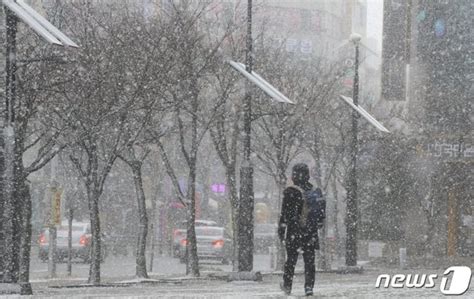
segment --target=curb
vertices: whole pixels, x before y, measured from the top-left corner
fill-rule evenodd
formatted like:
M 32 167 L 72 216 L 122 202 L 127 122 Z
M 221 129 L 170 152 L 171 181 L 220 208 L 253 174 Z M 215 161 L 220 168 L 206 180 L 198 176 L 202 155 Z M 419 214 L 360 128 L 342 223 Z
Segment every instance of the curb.
M 362 267 L 342 267 L 337 269 L 323 270 L 316 270 L 316 274 L 361 274 L 365 272 L 364 268 Z M 283 271 L 274 271 L 270 272 L 262 272 L 263 277 L 264 276 L 279 276 L 283 275 Z M 294 275 L 304 275 L 304 270 L 296 270 Z
M 182 284 L 186 282 L 203 281 L 207 281 L 216 280 L 229 282 L 236 281 L 249 281 L 262 282 L 264 277 L 283 276 L 283 271 L 262 272 L 257 271 L 255 272 L 211 272 L 199 277 L 175 277 L 156 279 L 148 279 L 133 281 L 112 282 L 106 283 L 102 283 L 98 285 L 88 284 L 62 285 L 52 285 L 47 287 L 56 289 L 67 288 L 91 288 L 93 287 L 108 288 L 127 287 L 139 285 L 173 284 Z M 342 274 L 340 275 L 349 274 L 360 274 L 364 273 L 364 268 L 359 266 L 355 267 L 342 267 L 337 269 L 327 270 L 316 270 L 316 273 Z M 296 270 L 294 275 L 304 275 L 304 270 Z
M 11 295 L 15 294 L 24 295 L 31 295 L 32 293 L 31 283 L 6 283 L 0 282 L 0 295 Z
M 206 277 L 213 279 L 219 280 L 223 280 L 228 282 L 237 281 L 251 281 L 260 282 L 263 280 L 263 276 L 261 272 L 257 271 L 258 272 L 231 272 L 209 273 Z
M 97 285 L 91 284 L 87 284 L 65 285 L 52 285 L 47 287 L 49 288 L 60 289 L 64 288 L 68 289 L 77 288 L 92 288 L 96 287 L 101 288 L 116 288 L 129 287 L 139 285 L 145 285 L 168 284 L 182 284 L 184 279 L 160 279 L 158 280 L 146 280 L 138 281 L 122 282 L 118 282 L 102 283 Z

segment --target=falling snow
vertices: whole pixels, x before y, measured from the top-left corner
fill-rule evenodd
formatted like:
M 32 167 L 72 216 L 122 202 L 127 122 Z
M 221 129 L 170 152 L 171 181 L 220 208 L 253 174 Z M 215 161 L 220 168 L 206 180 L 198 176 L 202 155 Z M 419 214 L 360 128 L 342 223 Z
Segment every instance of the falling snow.
M 308 1 L 167 0 L 39 1 L 1 0 L 0 25 L 2 79 L 0 83 L 2 122 L 0 138 L 0 295 L 15 293 L 62 297 L 131 296 L 178 298 L 285 298 L 279 284 L 282 280 L 288 245 L 305 234 L 305 191 L 320 190 L 326 212 L 311 239 L 316 248 L 316 281 L 313 294 L 318 297 L 372 298 L 387 297 L 442 297 L 442 288 L 374 288 L 378 274 L 437 274 L 439 278 L 449 277 L 451 290 L 462 284 L 460 276 L 443 272 L 451 266 L 473 267 L 474 245 L 473 158 L 473 49 L 472 18 L 474 2 L 469 0 L 330 0 Z M 305 296 L 303 250 L 299 250 L 292 296 Z M 293 179 L 292 168 L 301 162 L 309 167 L 309 179 L 302 184 Z M 302 195 L 288 196 L 289 188 Z M 297 246 L 314 252 L 307 243 Z M 463 296 L 472 296 L 472 286 Z

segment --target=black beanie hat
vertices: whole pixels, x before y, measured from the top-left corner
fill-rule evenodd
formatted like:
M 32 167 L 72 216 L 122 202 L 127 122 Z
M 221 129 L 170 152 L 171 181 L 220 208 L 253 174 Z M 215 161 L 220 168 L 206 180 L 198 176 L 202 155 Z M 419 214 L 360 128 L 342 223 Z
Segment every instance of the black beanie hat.
M 295 165 L 294 164 L 292 171 L 292 179 L 294 184 L 299 185 L 303 184 L 309 181 L 310 176 L 309 175 L 309 166 L 303 163 L 299 163 Z

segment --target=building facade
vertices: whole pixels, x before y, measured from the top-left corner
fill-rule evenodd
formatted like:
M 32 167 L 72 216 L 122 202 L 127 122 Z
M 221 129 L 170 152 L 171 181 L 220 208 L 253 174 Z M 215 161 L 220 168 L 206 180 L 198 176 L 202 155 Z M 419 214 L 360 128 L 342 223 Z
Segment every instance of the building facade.
M 473 55 L 472 13 L 474 9 L 474 2 L 467 0 L 452 1 L 440 0 L 386 0 L 384 8 L 384 27 L 382 77 L 382 102 L 388 107 L 397 108 L 398 114 L 389 116 L 404 120 L 395 133 L 404 136 L 415 149 L 409 158 L 412 165 L 416 165 L 413 170 L 417 174 L 418 192 L 413 194 L 410 207 L 417 207 L 407 211 L 407 243 L 412 246 L 411 254 L 422 254 L 431 246 L 430 254 L 437 255 L 460 256 L 473 254 L 473 190 L 472 185 L 474 156 L 473 133 L 473 89 L 472 85 Z

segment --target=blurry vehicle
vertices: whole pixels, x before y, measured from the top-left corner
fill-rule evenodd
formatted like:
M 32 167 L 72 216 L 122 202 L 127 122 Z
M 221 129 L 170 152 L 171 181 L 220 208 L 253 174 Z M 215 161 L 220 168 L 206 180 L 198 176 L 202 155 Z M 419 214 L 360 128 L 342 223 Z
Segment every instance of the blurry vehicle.
M 90 223 L 80 222 L 72 222 L 72 258 L 77 258 L 81 259 L 85 262 L 89 262 L 91 254 L 92 236 L 91 234 Z M 57 228 L 56 251 L 56 261 L 62 261 L 68 258 L 68 222 L 64 222 Z M 44 228 L 40 234 L 39 239 L 39 258 L 44 262 L 48 260 L 49 248 L 49 228 Z M 106 247 L 103 241 L 101 244 L 101 260 L 104 260 L 106 255 Z
M 180 244 L 181 240 L 186 238 L 186 227 L 187 221 L 183 221 L 179 223 L 179 227 L 174 229 L 173 232 L 173 255 L 174 257 L 178 256 L 180 248 Z M 202 226 L 217 226 L 217 222 L 210 220 L 204 220 L 199 219 L 195 220 L 195 227 Z
M 199 258 L 202 259 L 218 260 L 222 262 L 222 264 L 228 264 L 231 259 L 232 253 L 232 242 L 230 238 L 226 233 L 224 228 L 212 226 L 196 226 L 197 252 Z M 188 244 L 188 240 L 184 238 L 180 241 L 179 254 L 179 258 L 182 263 L 186 263 L 186 247 Z
M 218 226 L 217 222 L 216 222 L 212 220 L 206 220 L 199 219 L 195 220 L 195 226 Z M 185 221 L 182 222 L 183 226 L 185 226 L 187 222 Z
M 267 253 L 270 247 L 274 245 L 274 243 L 277 238 L 277 225 L 272 223 L 256 223 L 254 229 L 254 246 L 255 252 L 262 253 Z

